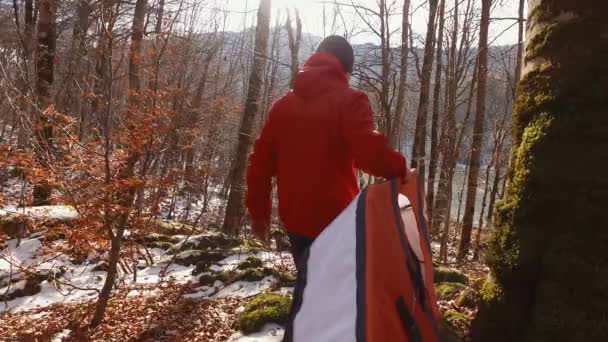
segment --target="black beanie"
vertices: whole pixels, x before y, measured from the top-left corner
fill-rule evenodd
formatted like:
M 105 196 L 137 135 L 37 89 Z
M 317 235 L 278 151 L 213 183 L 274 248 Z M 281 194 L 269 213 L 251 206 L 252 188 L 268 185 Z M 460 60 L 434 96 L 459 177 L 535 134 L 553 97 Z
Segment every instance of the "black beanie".
M 316 52 L 326 53 L 334 55 L 340 62 L 344 69 L 348 73 L 353 73 L 354 58 L 354 54 L 352 46 L 350 44 L 344 37 L 336 35 L 332 35 L 323 39 L 319 44 L 317 48 Z

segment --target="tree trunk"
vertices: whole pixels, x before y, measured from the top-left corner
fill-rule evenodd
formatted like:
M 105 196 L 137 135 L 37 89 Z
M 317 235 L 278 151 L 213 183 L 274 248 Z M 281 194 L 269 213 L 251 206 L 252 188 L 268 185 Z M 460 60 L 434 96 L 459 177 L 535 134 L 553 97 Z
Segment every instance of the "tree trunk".
M 606 164 L 608 153 L 605 142 L 608 135 L 607 97 L 608 91 L 608 23 L 605 18 L 608 8 L 608 2 L 601 1 L 529 0 L 528 39 L 522 77 L 518 85 L 513 115 L 513 142 L 506 194 L 498 207 L 495 219 L 495 234 L 491 242 L 488 259 L 492 277 L 485 284 L 481 303 L 472 327 L 472 341 L 604 341 L 608 335 L 605 312 L 608 305 L 608 293 L 604 285 L 608 283 L 608 255 L 605 250 L 608 245 L 608 213 L 605 205 L 608 201 Z M 567 156 L 571 170 L 565 169 L 563 156 Z
M 50 160 L 50 156 L 52 152 L 52 144 L 53 130 L 48 117 L 52 102 L 52 88 L 54 77 L 54 64 L 56 40 L 56 4 L 54 0 L 40 0 L 39 16 L 38 21 L 38 40 L 36 56 L 37 79 L 36 86 L 36 96 L 38 109 L 36 112 L 36 123 L 37 128 L 34 130 L 36 159 L 43 166 L 47 165 Z M 33 205 L 46 205 L 50 204 L 51 189 L 49 185 L 45 184 L 35 184 L 33 191 Z
M 465 205 L 462 229 L 457 261 L 463 262 L 469 252 L 472 226 L 475 208 L 476 197 L 481 155 L 483 146 L 483 133 L 484 129 L 486 92 L 488 59 L 488 34 L 490 18 L 490 12 L 492 4 L 492 0 L 482 0 L 482 9 L 480 29 L 478 65 L 477 94 L 475 122 L 473 129 L 473 139 L 471 149 L 471 154 L 467 186 L 467 193 Z
M 525 0 L 519 0 L 518 33 L 517 55 L 516 58 L 515 83 L 515 88 L 520 79 L 522 70 L 523 49 L 524 41 L 523 43 L 524 37 L 524 16 Z M 512 93 L 515 94 L 515 92 Z
M 441 0 L 439 10 L 438 33 L 437 44 L 435 80 L 433 95 L 433 101 L 431 127 L 431 142 L 428 180 L 426 193 L 427 195 L 427 213 L 429 224 L 432 228 L 434 199 L 435 191 L 435 180 L 438 162 L 439 150 L 438 135 L 439 115 L 441 88 L 441 83 L 443 52 L 444 16 L 445 18 L 445 0 Z
M 238 141 L 235 158 L 232 164 L 232 170 L 230 180 L 230 191 L 222 230 L 227 233 L 232 234 L 237 234 L 240 228 L 243 210 L 245 174 L 247 160 L 252 141 L 251 137 L 256 114 L 258 111 L 258 107 L 263 73 L 266 62 L 264 58 L 267 49 L 270 23 L 270 0 L 261 0 L 258 13 L 253 61 L 245 105 L 245 107 L 239 129 Z
M 298 70 L 298 56 L 301 39 L 301 35 L 302 25 L 298 10 L 296 10 L 296 31 L 295 36 L 291 24 L 291 18 L 288 12 L 288 15 L 286 24 L 286 28 L 288 35 L 289 46 L 291 58 L 291 74 L 290 87 L 293 88 L 293 87 Z
M 456 49 L 458 30 L 458 0 L 454 0 L 454 20 L 451 38 L 450 52 L 448 58 L 448 71 L 446 90 L 448 94 L 447 109 L 445 120 L 445 128 L 442 134 L 442 150 L 443 156 L 440 171 L 440 175 L 437 193 L 433 210 L 434 214 L 433 225 L 430 230 L 436 234 L 440 232 L 440 227 L 443 222 L 444 226 L 442 237 L 447 235 L 447 228 L 450 218 L 448 213 L 452 190 L 452 180 L 455 161 L 456 117 L 456 100 L 457 92 L 456 69 Z
M 108 272 L 97 302 L 94 314 L 91 323 L 91 327 L 96 327 L 102 322 L 107 306 L 118 270 L 117 267 L 120 255 L 120 250 L 125 229 L 128 222 L 130 210 L 132 207 L 137 189 L 133 185 L 119 194 L 120 198 L 119 202 L 120 207 L 124 208 L 118 215 L 116 219 L 115 227 L 110 223 L 106 223 L 111 242 Z M 135 121 L 139 115 L 138 109 L 139 97 L 139 92 L 141 89 L 141 53 L 146 11 L 147 13 L 147 0 L 137 0 L 135 7 L 131 33 L 131 42 L 129 54 L 129 107 L 128 111 L 132 121 Z M 136 148 L 132 149 L 123 169 L 119 172 L 118 179 L 123 180 L 128 179 L 133 177 L 136 164 L 140 158 L 140 151 Z M 106 140 L 111 135 L 108 128 L 106 130 Z
M 423 182 L 425 175 L 425 162 L 424 160 L 426 152 L 426 131 L 430 90 L 430 81 L 431 77 L 434 53 L 435 25 L 438 6 L 438 0 L 429 0 L 429 14 L 421 75 L 421 86 L 417 114 L 414 141 L 412 151 L 412 161 L 411 165 L 418 170 L 419 177 Z
M 392 146 L 397 147 L 396 145 L 400 143 L 401 128 L 402 128 L 405 111 L 405 104 L 406 86 L 408 65 L 409 43 L 409 22 L 410 0 L 405 0 L 403 4 L 402 23 L 402 32 L 401 39 L 400 58 L 399 81 L 398 86 L 396 104 L 394 117 L 395 117 L 393 128 L 390 136 L 395 137 Z
M 84 128 L 86 125 L 86 117 L 82 110 L 82 93 L 78 88 L 85 80 L 82 70 L 83 60 L 86 55 L 85 43 L 86 39 L 86 35 L 89 25 L 89 18 L 91 11 L 91 5 L 88 0 L 79 0 L 76 9 L 76 14 L 72 33 L 70 69 L 66 86 L 63 108 L 68 109 L 72 116 L 79 119 L 79 136 L 82 140 L 84 133 Z

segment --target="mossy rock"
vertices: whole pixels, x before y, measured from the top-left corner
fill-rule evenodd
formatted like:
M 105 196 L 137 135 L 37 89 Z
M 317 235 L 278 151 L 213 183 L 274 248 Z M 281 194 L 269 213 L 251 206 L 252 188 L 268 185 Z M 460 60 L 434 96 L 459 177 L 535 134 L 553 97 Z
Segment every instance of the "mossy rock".
M 175 259 L 175 263 L 185 266 L 195 265 L 201 262 L 215 263 L 227 257 L 228 252 L 224 251 L 200 250 L 186 250 L 178 254 Z
M 460 307 L 464 307 L 472 309 L 476 308 L 479 301 L 479 293 L 473 288 L 468 288 L 463 291 L 459 293 L 458 297 L 456 299 L 456 304 Z
M 53 228 L 49 229 L 45 232 L 43 237 L 44 241 L 49 242 L 51 242 L 65 239 L 66 236 L 64 231 L 62 229 L 56 228 Z
M 25 280 L 23 285 L 18 288 L 16 283 L 14 284 L 15 288 L 9 292 L 0 294 L 0 301 L 9 301 L 16 298 L 30 296 L 37 294 L 41 291 L 41 283 L 46 280 L 51 280 L 62 275 L 66 272 L 67 268 L 61 266 L 60 268 L 49 270 L 38 272 L 40 273 L 29 274 Z
M 153 220 L 153 226 L 154 231 L 160 234 L 167 235 L 186 235 L 190 234 L 199 230 L 197 227 L 176 222 L 172 221 L 168 222 L 159 220 Z
M 242 242 L 239 238 L 234 237 L 221 233 L 210 233 L 206 234 L 203 234 L 191 236 L 182 246 L 182 248 L 189 249 L 229 249 L 240 246 Z
M 155 241 L 148 244 L 148 247 L 153 248 L 157 248 L 165 250 L 169 250 L 173 249 L 175 245 L 171 242 L 159 241 Z
M 434 282 L 437 283 L 449 282 L 452 283 L 459 283 L 467 285 L 468 283 L 468 278 L 461 272 L 457 270 L 450 269 L 441 267 L 434 269 Z
M 280 252 L 286 251 L 290 251 L 291 247 L 287 233 L 282 229 L 276 229 L 272 230 L 270 235 L 275 241 L 276 246 L 276 250 Z
M 467 288 L 465 284 L 449 282 L 445 282 L 441 283 L 435 285 L 436 294 L 438 299 L 442 300 L 446 300 L 451 299 L 457 294 Z
M 242 261 L 238 264 L 237 269 L 242 270 L 244 270 L 254 268 L 258 268 L 263 266 L 263 261 L 257 257 L 255 256 L 249 256 L 249 257 Z
M 449 309 L 444 312 L 443 317 L 448 323 L 453 326 L 458 328 L 459 331 L 462 327 L 463 327 L 467 326 L 471 320 L 468 316 L 455 310 Z
M 464 339 L 463 333 L 455 326 L 450 323 L 446 318 L 442 316 L 440 321 L 439 328 L 439 333 L 440 341 L 445 342 L 459 342 Z
M 237 277 L 237 272 L 230 270 L 231 271 L 215 272 L 204 274 L 199 277 L 199 284 L 203 286 L 211 286 L 217 281 L 224 283 L 233 280 Z
M 296 275 L 292 272 L 284 272 L 276 271 L 272 274 L 278 279 L 278 286 L 288 287 L 292 287 L 295 286 L 296 280 L 297 279 Z
M 169 242 L 173 244 L 174 244 L 180 241 L 180 238 L 174 236 L 162 234 L 154 233 L 153 233 L 144 237 L 144 243 L 148 246 L 153 243 L 158 242 Z
M 250 302 L 246 305 L 244 311 L 240 314 L 239 321 L 239 329 L 245 334 L 250 334 L 259 331 L 265 324 L 274 323 L 282 325 L 286 323 L 289 315 L 291 304 L 291 298 L 287 296 L 271 293 L 264 293 L 257 296 Z

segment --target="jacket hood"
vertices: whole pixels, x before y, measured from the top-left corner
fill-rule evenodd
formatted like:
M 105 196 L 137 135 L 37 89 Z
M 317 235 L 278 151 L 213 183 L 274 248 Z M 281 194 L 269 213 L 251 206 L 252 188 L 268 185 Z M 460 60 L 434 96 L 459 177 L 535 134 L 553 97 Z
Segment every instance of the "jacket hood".
M 311 56 L 298 73 L 294 83 L 293 90 L 296 95 L 304 97 L 313 97 L 339 87 L 347 87 L 348 83 L 345 71 L 337 58 L 331 54 L 323 53 L 316 53 Z

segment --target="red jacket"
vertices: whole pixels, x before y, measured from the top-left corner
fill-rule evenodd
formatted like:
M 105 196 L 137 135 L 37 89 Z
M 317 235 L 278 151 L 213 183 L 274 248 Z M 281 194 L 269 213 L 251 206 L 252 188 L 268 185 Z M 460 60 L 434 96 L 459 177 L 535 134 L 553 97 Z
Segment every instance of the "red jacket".
M 316 237 L 345 209 L 359 192 L 355 166 L 372 175 L 388 178 L 404 176 L 407 171 L 405 158 L 390 147 L 385 137 L 374 130 L 373 113 L 366 95 L 362 92 L 349 88 L 346 75 L 340 63 L 334 56 L 323 53 L 316 53 L 306 63 L 296 77 L 293 89 L 274 104 L 249 161 L 246 202 L 252 222 L 269 223 L 271 212 L 271 181 L 273 176 L 277 177 L 280 217 L 288 231 L 310 237 Z

